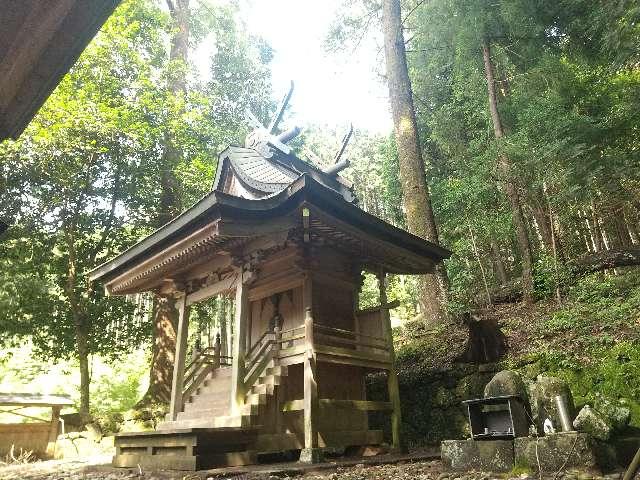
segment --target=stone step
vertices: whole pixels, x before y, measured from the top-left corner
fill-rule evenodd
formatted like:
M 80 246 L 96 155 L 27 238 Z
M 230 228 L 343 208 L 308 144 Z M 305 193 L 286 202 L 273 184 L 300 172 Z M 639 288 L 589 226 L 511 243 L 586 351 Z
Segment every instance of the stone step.
M 165 422 L 158 425 L 157 430 L 185 429 L 186 428 L 216 428 L 243 427 L 257 426 L 258 417 L 250 415 L 226 415 L 224 416 L 220 416 L 210 419 L 204 419 L 200 418 L 196 419 L 187 419 Z
M 228 366 L 230 367 L 224 367 L 216 369 L 212 372 L 211 377 L 215 379 L 218 378 L 230 378 L 231 376 L 232 371 L 232 367 Z
M 204 415 L 208 415 L 213 413 L 214 416 L 219 415 L 224 415 L 232 408 L 227 404 L 222 405 L 217 403 L 201 404 L 190 403 L 189 405 L 185 405 L 184 409 L 181 413 L 201 413 Z
M 229 378 L 222 378 L 220 379 L 213 379 L 205 380 L 197 387 L 196 392 L 201 391 L 206 391 L 229 390 L 231 387 L 231 383 Z
M 205 391 L 196 395 L 192 395 L 187 403 L 191 404 L 204 402 L 205 403 L 229 403 L 230 401 L 231 394 L 230 390 L 221 390 L 217 391 Z
M 220 416 L 228 416 L 230 413 L 230 409 L 228 408 L 213 407 L 208 409 L 186 410 L 183 412 L 178 413 L 177 420 L 179 421 L 183 420 L 200 419 L 213 419 Z
M 248 394 L 245 400 L 245 404 L 254 405 L 265 405 L 267 402 L 267 394 L 261 393 L 250 393 L 252 394 Z
M 176 429 L 193 428 L 214 428 L 214 423 L 213 419 L 189 419 L 191 420 L 173 421 L 167 421 L 160 423 L 157 427 L 157 431 L 163 431 Z
M 263 394 L 271 396 L 274 393 L 276 384 L 264 383 L 260 383 L 262 384 L 257 384 L 252 387 L 250 391 L 250 394 Z
M 230 415 L 228 416 L 224 416 L 216 417 L 213 421 L 214 428 L 241 427 L 246 427 L 255 426 L 257 419 L 256 417 L 249 415 Z

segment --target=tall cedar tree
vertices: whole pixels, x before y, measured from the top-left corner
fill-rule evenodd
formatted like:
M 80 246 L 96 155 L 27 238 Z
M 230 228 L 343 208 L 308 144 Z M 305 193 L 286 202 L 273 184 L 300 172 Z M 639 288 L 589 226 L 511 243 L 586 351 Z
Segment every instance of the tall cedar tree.
M 155 298 L 153 312 L 154 321 L 153 328 L 153 346 L 149 388 L 141 402 L 166 402 L 170 399 L 172 374 L 176 344 L 177 314 L 174 297 L 169 296 Z M 168 92 L 174 102 L 184 105 L 179 99 L 185 97 L 187 92 L 186 77 L 186 68 L 188 61 L 190 8 L 188 0 L 166 0 L 173 24 L 167 83 Z M 181 205 L 177 179 L 173 170 L 181 159 L 181 152 L 175 142 L 171 128 L 167 127 L 165 134 L 161 163 L 160 182 L 161 187 L 160 206 L 155 225 L 159 228 L 180 213 Z
M 411 87 L 408 71 L 401 16 L 400 0 L 384 0 L 383 5 L 383 25 L 387 79 L 397 147 L 404 206 L 409 231 L 436 244 L 439 243 L 438 231 L 433 212 L 419 138 Z M 422 280 L 422 289 L 420 303 L 426 320 L 433 323 L 441 322 L 445 317 L 444 305 L 448 288 L 448 278 L 444 266 L 440 263 L 435 274 L 426 275 Z
M 533 298 L 533 281 L 531 248 L 524 215 L 522 209 L 521 202 L 517 186 L 513 176 L 511 161 L 506 152 L 501 151 L 498 156 L 498 167 L 509 203 L 516 231 L 516 237 L 522 265 L 523 302 L 532 304 Z M 504 131 L 498 107 L 493 69 L 491 58 L 490 45 L 488 40 L 484 40 L 482 47 L 485 74 L 487 83 L 489 107 L 494 129 L 495 138 L 499 141 L 504 138 Z

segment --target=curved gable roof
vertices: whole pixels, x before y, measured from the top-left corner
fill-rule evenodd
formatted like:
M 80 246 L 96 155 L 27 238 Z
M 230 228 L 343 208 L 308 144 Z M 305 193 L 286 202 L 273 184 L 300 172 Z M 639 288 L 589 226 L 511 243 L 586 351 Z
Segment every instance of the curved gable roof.
M 216 191 L 210 193 L 185 212 L 118 256 L 89 272 L 90 280 L 107 282 L 148 260 L 153 256 L 184 240 L 198 229 L 217 220 L 235 222 L 239 220 L 261 224 L 286 215 L 305 205 L 315 208 L 325 225 L 335 224 L 335 229 L 347 232 L 352 237 L 368 242 L 365 238 L 375 240 L 376 244 L 369 244 L 370 253 L 384 256 L 387 265 L 397 264 L 397 268 L 390 270 L 396 273 L 426 273 L 431 271 L 434 263 L 450 256 L 450 251 L 396 227 L 376 217 L 345 201 L 339 193 L 325 186 L 307 174 L 303 174 L 286 188 L 272 196 L 258 200 L 242 198 Z M 378 244 L 380 252 L 374 252 Z

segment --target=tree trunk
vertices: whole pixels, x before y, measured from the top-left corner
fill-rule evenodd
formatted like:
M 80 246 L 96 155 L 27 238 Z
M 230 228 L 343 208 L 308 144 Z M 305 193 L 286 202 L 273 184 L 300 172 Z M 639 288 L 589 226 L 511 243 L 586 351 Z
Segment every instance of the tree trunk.
M 492 261 L 494 268 L 495 274 L 497 275 L 500 286 L 508 282 L 508 277 L 504 263 L 499 248 L 497 244 L 493 239 L 490 243 Z
M 533 303 L 533 281 L 531 249 L 525 219 L 523 214 L 519 194 L 511 170 L 511 163 L 507 154 L 503 152 L 498 155 L 498 169 L 503 179 L 505 190 L 511 209 L 522 266 L 523 302 L 528 303 Z M 504 133 L 500 116 L 497 105 L 495 83 L 493 73 L 493 67 L 490 55 L 490 47 L 488 41 L 484 41 L 482 45 L 485 73 L 487 82 L 490 111 L 494 128 L 495 137 L 499 141 L 504 137 Z
M 640 265 L 640 248 L 634 247 L 620 249 L 608 250 L 586 255 L 571 261 L 569 266 L 575 273 L 584 274 L 611 269 Z
M 173 35 L 171 42 L 167 80 L 167 89 L 170 96 L 174 97 L 185 96 L 187 88 L 186 83 L 186 69 L 188 61 L 189 27 L 190 12 L 189 7 L 189 0 L 166 0 L 173 23 Z M 160 207 L 156 221 L 156 226 L 160 227 L 180 213 L 181 205 L 178 188 L 178 183 L 174 173 L 174 169 L 181 159 L 181 151 L 175 143 L 172 130 L 168 126 L 165 132 L 160 175 L 161 188 Z
M 638 245 L 640 242 L 640 236 L 638 232 L 637 226 L 638 224 L 636 215 L 631 208 L 630 206 L 624 213 L 629 236 L 633 245 Z
M 545 251 L 550 254 L 552 251 L 553 243 L 550 218 L 546 209 L 540 200 L 540 194 L 531 196 L 536 198 L 531 198 L 529 203 L 530 209 L 538 229 Z
M 152 360 L 151 364 L 148 390 L 139 405 L 158 402 L 167 403 L 170 399 L 172 379 L 176 345 L 177 313 L 175 306 L 175 299 L 171 297 L 155 297 L 153 308 L 153 322 L 154 334 L 152 350 Z
M 79 317 L 76 321 L 76 326 L 75 331 L 80 373 L 80 400 L 79 413 L 83 421 L 88 421 L 90 417 L 90 384 L 89 353 L 89 336 L 86 323 Z
M 174 300 L 169 298 L 157 298 L 154 303 L 153 357 L 150 372 L 150 381 L 149 388 L 140 403 L 167 402 L 170 397 L 173 367 L 176 345 L 177 312 Z M 186 67 L 188 62 L 189 28 L 190 11 L 189 0 L 167 0 L 173 26 L 167 81 L 167 89 L 170 96 L 175 97 L 185 96 L 187 91 L 186 78 Z M 182 153 L 176 144 L 171 128 L 167 126 L 164 137 L 164 142 L 161 160 L 160 183 L 161 189 L 158 214 L 155 223 L 158 228 L 167 223 L 182 211 L 177 180 L 173 171 L 182 159 Z M 180 112 L 169 112 L 174 115 Z
M 482 259 L 479 253 L 475 239 L 475 236 L 471 227 L 469 224 L 469 232 L 472 243 L 472 248 L 481 272 L 482 277 L 486 295 L 487 295 L 487 304 L 490 305 L 492 304 L 492 301 L 487 280 L 485 270 L 482 261 Z
M 615 209 L 613 216 L 615 225 L 618 243 L 619 247 L 622 248 L 628 247 L 632 244 L 632 240 L 629 234 L 623 208 L 622 205 Z
M 405 47 L 402 28 L 400 0 L 383 0 L 383 25 L 387 79 L 397 147 L 404 206 L 409 231 L 414 234 L 438 245 L 439 238 L 431 203 L 419 139 L 410 81 L 408 71 Z M 421 304 L 426 320 L 435 323 L 442 321 L 446 316 L 444 305 L 449 284 L 444 264 L 440 263 L 436 268 L 436 274 L 424 275 L 421 281 Z
M 591 209 L 591 215 L 590 230 L 592 235 L 594 251 L 599 253 L 604 247 L 604 237 L 599 218 L 597 214 L 595 202 L 592 200 L 590 205 Z
M 89 330 L 79 297 L 76 292 L 77 274 L 77 264 L 75 238 L 75 217 L 71 218 L 70 223 L 63 223 L 63 230 L 68 253 L 67 268 L 67 275 L 65 287 L 65 291 L 70 305 L 71 315 L 74 321 L 74 329 L 76 344 L 76 352 L 79 361 L 80 379 L 80 398 L 79 413 L 83 421 L 88 422 L 90 417 L 90 383 L 89 360 Z

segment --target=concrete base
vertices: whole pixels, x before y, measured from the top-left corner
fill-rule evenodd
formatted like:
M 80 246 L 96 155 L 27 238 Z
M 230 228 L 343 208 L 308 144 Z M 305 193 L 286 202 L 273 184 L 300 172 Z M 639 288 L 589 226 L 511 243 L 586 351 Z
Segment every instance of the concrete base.
M 299 461 L 302 463 L 313 464 L 320 463 L 324 462 L 324 453 L 323 449 L 319 448 L 305 448 L 301 450 Z
M 441 443 L 441 455 L 443 463 L 446 467 L 456 470 L 476 470 L 498 472 L 506 472 L 511 470 L 514 465 L 514 453 L 513 442 L 509 440 L 499 440 L 476 441 L 470 440 L 446 440 Z
M 533 437 L 515 438 L 514 445 L 516 466 L 525 467 L 538 472 L 538 460 L 540 468 L 543 472 L 554 472 L 562 468 L 578 468 L 582 469 L 607 468 L 611 460 L 604 446 L 597 444 L 588 433 L 568 432 L 549 435 L 537 438 Z
M 116 453 L 111 464 L 117 467 L 134 467 L 139 465 L 143 468 L 151 470 L 167 469 L 174 470 L 199 470 L 221 466 L 235 466 L 256 463 L 257 457 L 254 448 L 257 436 L 257 430 L 248 428 L 223 428 L 217 429 L 194 428 L 166 431 L 156 431 L 118 434 L 115 438 Z

